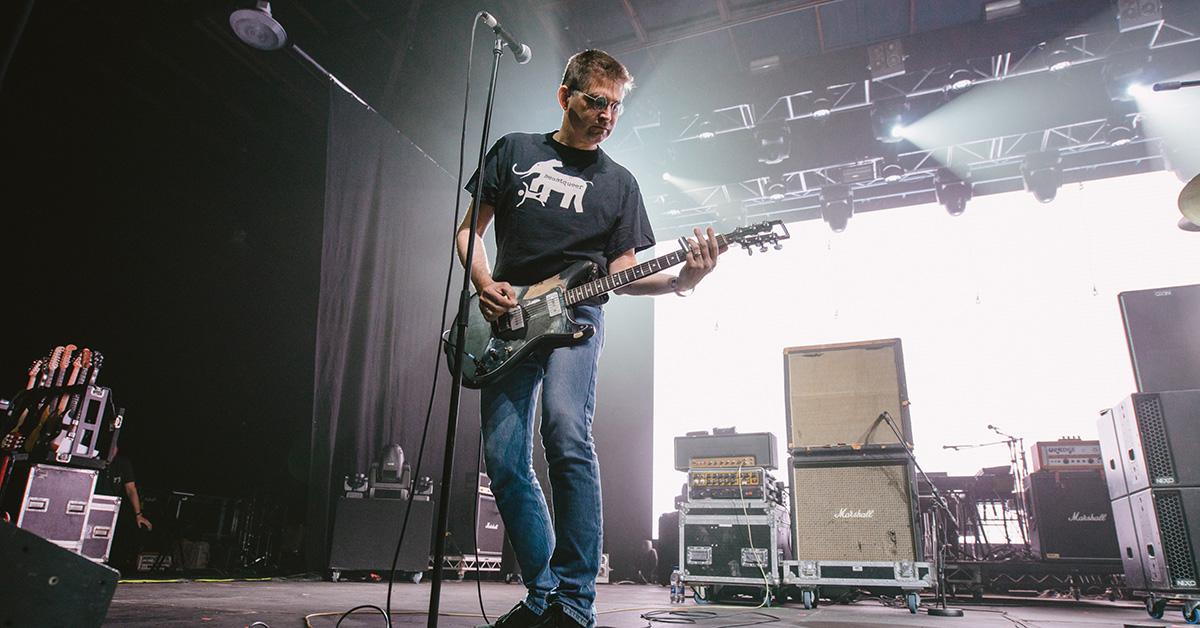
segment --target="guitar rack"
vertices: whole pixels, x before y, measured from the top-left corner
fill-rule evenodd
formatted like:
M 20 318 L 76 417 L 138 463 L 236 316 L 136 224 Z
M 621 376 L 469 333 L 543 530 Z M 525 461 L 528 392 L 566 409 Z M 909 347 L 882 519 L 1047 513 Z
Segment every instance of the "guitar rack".
M 21 475 L 16 467 L 46 463 L 57 466 L 101 470 L 106 468 L 119 438 L 125 409 L 115 407 L 112 390 L 96 383 L 103 361 L 103 354 L 86 348 L 78 352 L 75 345 L 56 346 L 50 356 L 35 360 L 28 373 L 29 379 L 24 389 L 0 404 L 0 504 L 8 506 L 6 498 L 12 477 Z

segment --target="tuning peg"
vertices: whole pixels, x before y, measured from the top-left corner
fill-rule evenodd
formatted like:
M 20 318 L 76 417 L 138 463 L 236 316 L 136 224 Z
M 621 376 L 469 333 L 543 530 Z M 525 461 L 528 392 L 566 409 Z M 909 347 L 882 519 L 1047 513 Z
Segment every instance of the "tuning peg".
M 759 251 L 762 252 L 766 252 L 767 250 L 767 245 L 764 243 L 760 245 Z
M 774 243 L 774 249 L 776 250 L 780 250 L 784 247 L 783 246 L 780 242 L 776 241 Z

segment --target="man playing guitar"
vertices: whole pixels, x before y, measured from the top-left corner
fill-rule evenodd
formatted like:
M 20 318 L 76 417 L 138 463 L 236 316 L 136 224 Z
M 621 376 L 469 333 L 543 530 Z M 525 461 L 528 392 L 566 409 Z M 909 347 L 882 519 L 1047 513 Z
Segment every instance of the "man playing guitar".
M 477 238 L 470 276 L 477 291 L 480 312 L 493 322 L 518 304 L 514 285 L 531 285 L 583 259 L 613 274 L 636 266 L 635 254 L 656 243 L 635 177 L 598 148 L 614 129 L 634 80 L 624 66 L 602 50 L 588 50 L 570 57 L 556 96 L 563 113 L 560 129 L 549 134 L 506 134 L 489 149 L 482 174 L 477 171 L 465 187 L 474 197 L 471 211 L 479 211 L 477 231 L 472 235 L 470 213 L 458 228 L 455 245 L 463 261 L 470 237 Z M 591 430 L 595 405 L 596 369 L 603 342 L 603 309 L 606 295 L 598 295 L 573 306 L 574 319 L 594 327 L 594 334 L 580 343 L 535 352 L 502 378 L 481 388 L 481 410 L 485 457 L 491 485 L 528 590 L 525 599 L 491 625 L 498 627 L 594 627 L 595 579 L 600 566 L 602 530 L 600 476 Z M 711 227 L 704 234 L 697 228 L 679 275 L 652 274 L 617 289 L 617 293 L 638 295 L 687 294 L 715 267 L 722 246 Z M 553 523 L 531 463 L 534 416 L 539 391 L 542 408 L 541 438 L 546 452 L 555 511 Z M 492 271 L 481 238 L 494 220 L 496 225 L 497 265 Z

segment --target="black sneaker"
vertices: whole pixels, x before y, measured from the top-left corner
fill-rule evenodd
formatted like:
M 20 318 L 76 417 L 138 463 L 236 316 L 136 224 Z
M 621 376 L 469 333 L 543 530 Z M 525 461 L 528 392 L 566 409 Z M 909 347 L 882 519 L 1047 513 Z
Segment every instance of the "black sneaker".
M 540 618 L 540 622 L 533 625 L 533 628 L 586 628 L 586 626 L 577 621 L 570 615 L 565 612 L 561 604 L 555 603 L 549 606 L 547 610 Z
M 532 628 L 539 625 L 543 621 L 543 616 L 539 616 L 530 609 L 523 602 L 518 602 L 511 610 L 499 618 L 493 623 L 480 626 L 477 628 Z

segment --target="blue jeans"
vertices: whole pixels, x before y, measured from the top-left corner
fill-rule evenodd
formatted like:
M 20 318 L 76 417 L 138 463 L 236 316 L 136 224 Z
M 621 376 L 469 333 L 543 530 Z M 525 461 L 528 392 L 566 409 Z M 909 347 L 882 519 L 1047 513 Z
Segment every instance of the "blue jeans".
M 599 306 L 581 306 L 574 308 L 575 321 L 596 326 L 595 334 L 584 343 L 533 354 L 503 379 L 481 390 L 481 410 L 486 465 L 493 492 L 528 590 L 525 604 L 540 615 L 551 603 L 558 602 L 571 617 L 588 627 L 594 626 L 595 579 L 600 565 L 602 528 L 600 476 L 591 429 L 594 412 L 597 365 L 603 343 L 603 312 Z M 552 524 L 544 494 L 532 467 L 532 443 L 536 400 L 540 391 L 542 410 L 541 436 L 546 455 L 555 511 Z

